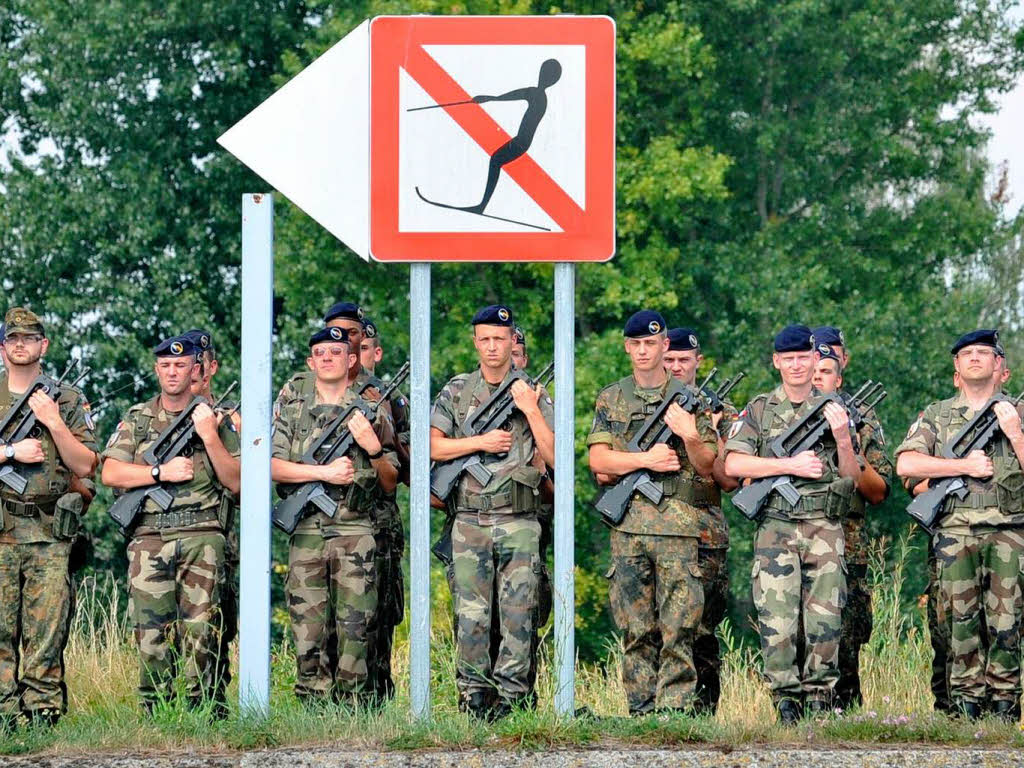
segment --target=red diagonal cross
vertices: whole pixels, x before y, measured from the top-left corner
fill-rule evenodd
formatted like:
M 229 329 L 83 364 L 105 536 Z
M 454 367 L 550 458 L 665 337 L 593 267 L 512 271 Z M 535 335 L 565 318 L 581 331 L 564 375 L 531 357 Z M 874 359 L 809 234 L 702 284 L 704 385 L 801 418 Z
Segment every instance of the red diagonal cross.
M 567 233 L 579 231 L 583 225 L 584 211 L 527 153 L 503 166 L 503 170 Z M 409 46 L 407 58 L 401 64 L 407 72 L 437 104 L 465 101 L 473 99 L 421 46 L 416 44 Z M 446 108 L 446 113 L 490 156 L 511 138 L 478 103 Z

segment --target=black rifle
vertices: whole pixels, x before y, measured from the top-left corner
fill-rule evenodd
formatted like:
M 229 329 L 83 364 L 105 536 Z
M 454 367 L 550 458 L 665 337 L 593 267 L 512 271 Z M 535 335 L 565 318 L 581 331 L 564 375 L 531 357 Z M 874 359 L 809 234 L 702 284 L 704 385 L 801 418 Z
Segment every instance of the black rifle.
M 356 444 L 347 422 L 356 412 L 360 412 L 372 423 L 379 407 L 387 402 L 391 395 L 409 375 L 410 366 L 407 361 L 399 370 L 387 387 L 380 391 L 380 399 L 369 403 L 359 397 L 328 424 L 301 459 L 301 463 L 311 465 L 325 465 L 347 454 Z M 331 518 L 336 514 L 338 502 L 331 498 L 319 480 L 298 484 L 291 484 L 293 489 L 285 492 L 284 498 L 275 506 L 272 517 L 274 525 L 289 534 L 293 532 L 310 504 L 314 505 Z M 284 488 L 279 485 L 279 496 Z
M 41 428 L 36 417 L 29 404 L 29 399 L 35 392 L 40 391 L 56 400 L 60 397 L 63 381 L 79 364 L 79 360 L 72 360 L 58 379 L 54 380 L 45 375 L 39 375 L 0 420 L 0 445 L 12 445 L 32 436 L 36 438 L 41 434 Z M 0 466 L 0 482 L 12 489 L 17 494 L 24 493 L 27 486 L 27 479 L 13 466 L 15 462 L 9 461 Z M 90 371 L 86 367 L 70 386 L 75 385 Z
M 879 391 L 881 385 L 869 380 L 851 397 L 832 392 L 822 397 L 811 410 L 771 443 L 770 450 L 775 458 L 789 458 L 811 449 L 831 435 L 831 429 L 824 412 L 828 403 L 836 403 L 845 409 L 854 425 L 859 424 L 865 415 L 885 398 L 887 393 Z M 788 474 L 755 479 L 748 485 L 739 489 L 732 497 L 732 504 L 748 519 L 757 520 L 766 501 L 773 491 L 778 491 L 792 507 L 799 503 L 800 495 Z
M 700 393 L 709 383 L 718 370 L 714 368 L 696 392 L 686 387 L 673 378 L 669 384 L 664 398 L 655 412 L 651 414 L 628 444 L 626 451 L 639 453 L 647 451 L 657 444 L 667 442 L 675 435 L 663 420 L 671 404 L 676 403 L 689 413 L 694 413 L 705 405 Z M 653 479 L 648 469 L 638 469 L 623 476 L 614 484 L 600 490 L 593 503 L 605 523 L 614 526 L 620 524 L 626 513 L 634 493 L 640 493 L 657 506 L 665 495 L 662 482 Z
M 199 405 L 210 405 L 205 397 L 195 397 L 158 436 L 142 457 L 147 466 L 159 466 L 179 456 L 191 455 L 196 432 L 192 416 Z M 144 507 L 147 498 L 153 500 L 161 511 L 168 511 L 175 497 L 164 488 L 164 483 L 159 482 L 126 490 L 108 507 L 108 514 L 126 532 Z M 237 381 L 232 383 L 211 407 L 215 411 L 237 385 Z
M 745 376 L 745 372 L 740 372 L 735 376 L 723 382 L 717 390 L 713 389 L 706 385 L 701 388 L 701 392 L 707 402 L 712 413 L 719 413 L 723 410 L 725 398 L 731 391 Z M 712 376 L 717 372 L 717 368 L 713 368 L 708 377 Z
M 499 386 L 491 396 L 467 417 L 462 429 L 464 437 L 478 436 L 502 427 L 511 417 L 516 407 L 511 392 L 512 383 L 522 381 L 532 388 L 539 382 L 546 386 L 553 374 L 555 364 L 551 361 L 534 380 L 519 370 L 513 369 L 506 381 Z M 448 461 L 435 463 L 431 471 L 430 486 L 431 493 L 442 501 L 446 501 L 457 485 L 463 473 L 468 472 L 484 487 L 494 475 L 484 463 L 485 454 L 474 453 Z
M 1015 409 L 1024 397 L 1024 391 L 1013 401 L 1001 393 L 991 398 L 954 437 L 942 452 L 942 459 L 963 459 L 975 450 L 985 450 L 1000 429 L 994 406 L 1000 402 L 1011 402 Z M 941 515 L 947 499 L 953 495 L 962 501 L 968 494 L 967 477 L 962 475 L 931 480 L 929 488 L 914 498 L 907 508 L 908 514 L 930 534 L 934 533 L 935 524 Z

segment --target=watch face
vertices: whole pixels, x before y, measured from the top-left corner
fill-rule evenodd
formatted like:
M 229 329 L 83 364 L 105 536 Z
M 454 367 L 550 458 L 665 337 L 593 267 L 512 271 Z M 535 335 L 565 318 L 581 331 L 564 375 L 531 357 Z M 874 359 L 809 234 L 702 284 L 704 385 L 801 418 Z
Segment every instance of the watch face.
M 160 474 L 160 470 L 159 466 L 154 466 L 151 471 L 151 474 L 154 479 L 158 479 Z
M 5 456 L 9 459 L 14 458 L 15 452 L 12 445 L 6 445 L 4 450 Z

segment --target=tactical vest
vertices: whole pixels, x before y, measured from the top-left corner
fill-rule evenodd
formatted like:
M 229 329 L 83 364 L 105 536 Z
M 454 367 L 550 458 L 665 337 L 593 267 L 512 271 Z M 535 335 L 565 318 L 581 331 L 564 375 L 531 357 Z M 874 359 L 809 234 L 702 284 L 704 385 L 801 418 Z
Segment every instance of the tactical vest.
M 63 462 L 48 429 L 38 424 L 29 437 L 40 440 L 44 456 L 43 463 L 18 464 L 18 472 L 28 481 L 24 493 L 17 494 L 5 485 L 0 485 L 0 497 L 14 501 L 29 502 L 45 508 L 53 503 L 70 488 L 71 473 Z M 9 388 L 9 381 L 6 375 L 0 381 L 0 415 L 6 414 L 12 406 L 15 399 Z M 58 398 L 58 407 L 66 391 L 62 390 L 61 394 Z
M 513 434 L 512 447 L 507 459 L 516 458 L 518 466 L 512 472 L 506 482 L 502 482 L 498 487 L 475 492 L 467 487 L 471 481 L 469 474 L 465 473 L 459 483 L 455 495 L 455 511 L 482 512 L 511 506 L 513 514 L 525 515 L 538 512 L 541 506 L 540 485 L 544 476 L 532 463 L 533 451 L 526 451 L 527 440 L 522 439 L 524 431 L 530 431 L 524 417 L 514 410 L 510 421 Z M 456 438 L 466 437 L 463 428 L 472 408 L 472 393 L 485 382 L 479 368 L 468 375 L 466 383 L 453 397 L 453 408 L 456 416 L 455 433 Z M 497 463 L 493 455 L 485 454 L 482 460 L 484 464 Z
M 854 479 L 839 477 L 837 449 L 819 443 L 815 448 L 815 453 L 825 466 L 823 476 L 818 480 L 792 476 L 792 482 L 801 496 L 800 501 L 793 507 L 777 490 L 770 494 L 764 507 L 766 517 L 784 520 L 839 519 L 848 513 L 854 490 Z M 763 410 L 757 422 L 760 426 L 758 456 L 771 457 L 769 449 L 770 443 L 789 428 L 795 419 L 787 422 L 783 414 L 783 403 L 777 402 L 770 396 L 763 400 Z M 748 408 L 753 408 L 757 405 L 752 403 Z

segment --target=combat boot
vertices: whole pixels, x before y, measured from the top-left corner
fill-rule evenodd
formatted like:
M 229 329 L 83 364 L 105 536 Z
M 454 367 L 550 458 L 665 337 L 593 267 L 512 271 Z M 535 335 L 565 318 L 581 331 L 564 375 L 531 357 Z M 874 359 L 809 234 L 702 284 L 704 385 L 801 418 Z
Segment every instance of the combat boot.
M 828 700 L 824 699 L 808 699 L 805 704 L 805 713 L 807 717 L 822 717 L 828 715 L 831 711 L 831 706 Z
M 42 709 L 30 710 L 24 713 L 30 725 L 36 726 L 51 727 L 56 726 L 61 717 L 61 711 L 57 708 L 40 708 Z
M 992 711 L 995 716 L 1008 722 L 1019 722 L 1021 714 L 1019 699 L 1003 699 L 995 700 L 992 705 Z
M 465 699 L 460 700 L 459 706 L 460 710 L 467 713 L 476 719 L 481 720 L 492 720 L 493 716 L 493 709 L 491 701 L 491 696 L 486 692 L 478 691 L 469 694 Z
M 982 714 L 981 705 L 977 702 L 965 699 L 955 699 L 953 702 L 953 710 L 958 717 L 962 717 L 971 720 L 977 720 L 981 718 Z
M 780 723 L 784 726 L 795 726 L 800 719 L 800 708 L 798 702 L 789 698 L 783 698 L 777 704 L 777 708 L 779 715 Z

